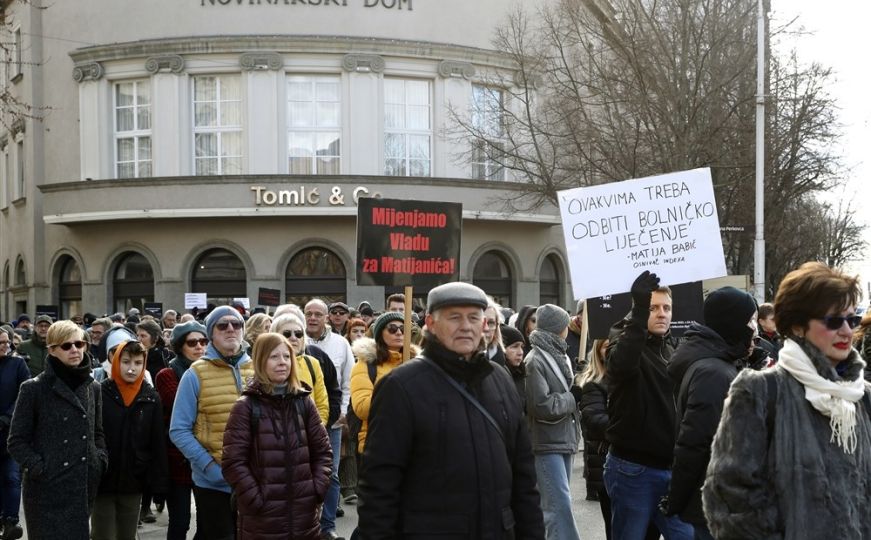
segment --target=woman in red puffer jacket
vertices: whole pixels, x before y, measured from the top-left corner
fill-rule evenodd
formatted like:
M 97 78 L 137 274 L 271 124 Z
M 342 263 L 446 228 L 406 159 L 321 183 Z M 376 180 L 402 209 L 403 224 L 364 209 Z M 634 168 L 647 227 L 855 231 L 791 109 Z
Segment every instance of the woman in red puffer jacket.
M 319 511 L 329 484 L 332 462 L 332 453 L 327 433 L 310 394 L 312 390 L 298 381 L 294 359 L 297 352 L 280 333 L 264 333 L 258 338 L 252 352 L 255 376 L 231 411 L 224 435 L 222 466 L 223 475 L 233 489 L 237 503 L 237 538 L 265 540 L 280 539 L 316 539 L 320 538 Z

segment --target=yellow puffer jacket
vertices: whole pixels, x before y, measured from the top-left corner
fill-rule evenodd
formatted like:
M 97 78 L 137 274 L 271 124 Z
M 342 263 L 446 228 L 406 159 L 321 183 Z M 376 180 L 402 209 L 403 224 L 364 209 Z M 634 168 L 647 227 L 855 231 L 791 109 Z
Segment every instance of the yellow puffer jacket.
M 254 377 L 253 362 L 247 360 L 238 366 L 241 380 L 237 380 L 236 375 L 232 367 L 222 360 L 202 359 L 193 363 L 190 369 L 195 371 L 200 383 L 200 389 L 197 404 L 197 416 L 194 426 L 194 435 L 217 463 L 221 463 L 224 433 L 231 408 L 240 396 L 248 379 Z
M 402 363 L 402 353 L 391 351 L 387 360 L 378 361 L 376 357 L 376 344 L 373 339 L 364 337 L 356 340 L 352 347 L 357 362 L 352 369 L 350 382 L 351 402 L 354 412 L 362 422 L 358 438 L 358 452 L 362 454 L 364 449 L 367 432 L 369 413 L 375 384 L 370 380 L 367 363 L 377 363 L 375 383 L 385 376 Z M 416 346 L 412 345 L 410 358 L 414 358 L 420 351 Z
M 299 355 L 296 357 L 297 369 L 297 375 L 300 381 L 305 383 L 313 389 L 311 396 L 315 403 L 322 423 L 326 424 L 329 417 L 329 401 L 322 370 L 320 363 L 316 358 L 305 355 Z

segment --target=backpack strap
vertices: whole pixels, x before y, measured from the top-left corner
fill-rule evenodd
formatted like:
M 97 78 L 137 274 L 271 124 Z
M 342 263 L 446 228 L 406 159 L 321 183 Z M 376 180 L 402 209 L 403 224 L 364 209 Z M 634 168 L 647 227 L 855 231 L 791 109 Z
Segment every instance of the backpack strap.
M 772 368 L 769 372 L 765 373 L 763 377 L 766 381 L 767 385 L 766 421 L 766 427 L 768 436 L 769 444 L 773 437 L 776 411 L 776 406 L 778 390 L 776 371 Z
M 368 375 L 370 380 L 373 384 L 373 388 L 376 381 L 377 375 L 377 365 L 373 363 L 368 363 L 367 365 Z
M 317 382 L 317 378 L 312 364 L 311 359 L 308 355 L 302 355 L 306 363 L 312 379 L 312 388 L 314 388 Z

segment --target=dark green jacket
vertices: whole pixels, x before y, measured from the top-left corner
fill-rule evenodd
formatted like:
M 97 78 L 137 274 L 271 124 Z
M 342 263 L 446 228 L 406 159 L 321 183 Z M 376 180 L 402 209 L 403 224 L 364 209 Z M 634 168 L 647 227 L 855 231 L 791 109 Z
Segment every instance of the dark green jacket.
M 17 349 L 18 354 L 26 357 L 26 362 L 32 377 L 35 377 L 44 371 L 46 362 L 47 352 L 47 348 L 46 343 L 38 334 L 34 333 L 31 339 L 22 342 Z

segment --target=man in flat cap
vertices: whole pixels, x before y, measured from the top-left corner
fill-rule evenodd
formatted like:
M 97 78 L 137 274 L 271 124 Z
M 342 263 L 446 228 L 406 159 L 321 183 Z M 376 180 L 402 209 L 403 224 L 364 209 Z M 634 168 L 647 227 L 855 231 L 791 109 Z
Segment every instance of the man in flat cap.
M 394 369 L 377 384 L 369 414 L 368 436 L 359 477 L 359 531 L 362 537 L 371 540 L 421 535 L 487 539 L 544 539 L 544 527 L 529 438 L 522 415 L 520 399 L 508 372 L 488 360 L 481 347 L 487 298 L 482 290 L 468 283 L 453 282 L 431 289 L 427 299 L 426 344 L 421 356 Z

